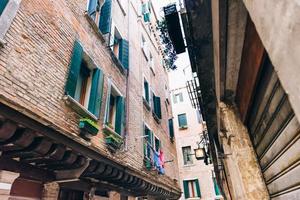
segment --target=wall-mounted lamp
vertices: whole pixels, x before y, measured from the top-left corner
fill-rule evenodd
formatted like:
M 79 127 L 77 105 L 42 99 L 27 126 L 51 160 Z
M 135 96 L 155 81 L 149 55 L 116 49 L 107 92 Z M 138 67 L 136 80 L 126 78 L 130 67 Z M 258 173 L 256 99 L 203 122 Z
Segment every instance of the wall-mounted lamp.
M 205 153 L 205 148 L 201 148 L 199 147 L 196 149 L 194 149 L 194 153 L 196 154 L 194 154 L 197 160 L 204 160 L 207 156 L 206 151 Z

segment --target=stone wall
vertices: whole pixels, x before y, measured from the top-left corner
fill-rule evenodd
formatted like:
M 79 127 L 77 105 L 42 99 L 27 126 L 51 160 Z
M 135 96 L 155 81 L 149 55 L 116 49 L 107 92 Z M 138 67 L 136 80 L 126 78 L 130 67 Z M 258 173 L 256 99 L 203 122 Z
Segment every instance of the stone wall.
M 243 124 L 234 106 L 225 104 L 226 103 L 221 102 L 220 106 L 221 118 L 223 126 L 222 141 L 225 155 L 224 162 L 228 184 L 230 190 L 231 196 L 233 200 L 237 199 L 242 200 L 268 200 L 269 196 L 256 156 L 255 152 L 252 145 L 247 128 Z

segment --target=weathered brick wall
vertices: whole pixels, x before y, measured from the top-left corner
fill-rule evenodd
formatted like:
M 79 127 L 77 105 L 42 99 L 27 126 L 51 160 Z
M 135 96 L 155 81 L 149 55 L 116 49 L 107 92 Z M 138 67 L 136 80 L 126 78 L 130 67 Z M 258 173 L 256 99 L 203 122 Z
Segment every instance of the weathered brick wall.
M 168 81 L 167 72 L 163 67 L 161 63 L 162 58 L 158 48 L 157 38 L 158 34 L 155 29 L 155 25 L 156 19 L 154 15 L 151 15 L 152 31 L 149 30 L 149 24 L 144 23 L 143 18 L 136 15 L 140 12 L 134 8 L 139 8 L 139 6 L 135 6 L 132 3 L 130 8 L 136 11 L 132 12 L 132 16 L 130 16 L 131 27 L 137 27 L 135 30 L 130 32 L 131 50 L 132 48 L 135 52 L 131 55 L 136 58 L 131 64 L 132 70 L 129 77 L 130 87 L 136 87 L 134 93 L 129 94 L 130 101 L 136 102 L 142 109 L 130 114 L 129 119 L 136 121 L 133 123 L 128 122 L 136 126 L 137 130 L 135 138 L 139 138 L 132 141 L 133 145 L 139 149 L 143 149 L 143 141 L 140 137 L 143 135 L 143 122 L 145 122 L 154 133 L 161 141 L 165 157 L 165 160 L 176 160 L 176 153 L 175 144 L 171 143 L 169 139 L 168 124 L 168 119 L 172 116 L 170 104 L 167 109 L 165 105 L 166 95 L 165 86 L 169 87 Z M 162 120 L 160 124 L 156 122 L 152 115 L 152 111 L 148 111 L 146 107 L 144 106 L 142 101 L 143 95 L 143 86 L 144 76 L 149 83 L 150 87 L 156 95 L 161 97 Z M 149 64 L 144 55 L 141 48 L 141 40 L 142 34 L 145 39 L 148 47 L 153 57 L 154 63 L 154 70 L 152 71 Z M 166 175 L 172 178 L 177 178 L 178 171 L 177 164 L 172 163 L 166 164 Z M 137 17 L 139 21 L 131 20 Z M 140 91 L 139 93 L 135 92 Z
M 104 43 L 89 23 L 85 13 L 87 6 L 87 0 L 62 0 L 58 1 L 42 0 L 22 0 L 19 10 L 5 38 L 6 45 L 0 49 L 0 101 L 5 103 L 45 124 L 50 126 L 64 134 L 78 138 L 78 123 L 80 116 L 72 109 L 66 105 L 63 99 L 65 85 L 68 74 L 73 45 L 76 38 L 83 44 L 84 49 L 97 65 L 101 67 L 105 75 L 103 98 L 99 122 L 100 128 L 104 119 L 104 115 L 107 92 L 107 79 L 110 75 L 118 88 L 126 97 L 126 76 L 122 74 L 111 58 L 111 56 Z M 167 159 L 176 158 L 175 145 L 169 142 L 168 135 L 167 120 L 170 116 L 170 107 L 167 115 L 164 104 L 165 96 L 164 85 L 168 85 L 166 73 L 160 63 L 157 51 L 153 51 L 156 69 L 151 81 L 157 95 L 161 96 L 162 102 L 162 123 L 158 124 L 154 121 L 153 117 L 146 113 L 142 103 L 142 72 L 149 70 L 142 61 L 140 45 L 140 32 L 143 28 L 140 19 L 133 10 L 132 4 L 122 3 L 124 9 L 130 9 L 124 14 L 116 1 L 113 1 L 113 10 L 114 20 L 123 37 L 130 41 L 130 61 L 129 92 L 127 98 L 129 105 L 127 135 L 127 147 L 115 154 L 111 154 L 105 146 L 102 130 L 92 140 L 90 144 L 98 149 L 100 153 L 130 167 L 134 168 L 152 181 L 157 181 L 156 177 L 143 170 L 143 161 L 142 140 L 138 137 L 142 136 L 142 118 L 148 118 L 154 131 L 162 141 Z M 162 182 L 174 185 L 173 181 L 168 176 L 174 177 L 177 172 L 175 166 L 167 166 L 167 176 L 159 176 Z M 130 27 L 137 27 L 128 31 L 128 17 L 130 17 Z

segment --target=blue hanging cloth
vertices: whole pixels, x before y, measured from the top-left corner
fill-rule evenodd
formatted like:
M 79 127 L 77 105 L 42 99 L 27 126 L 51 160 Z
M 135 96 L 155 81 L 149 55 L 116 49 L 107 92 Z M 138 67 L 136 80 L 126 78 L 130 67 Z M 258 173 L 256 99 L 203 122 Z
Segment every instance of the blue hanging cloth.
M 154 151 L 154 164 L 155 168 L 159 170 L 160 166 L 161 166 L 160 163 L 159 154 L 158 153 Z

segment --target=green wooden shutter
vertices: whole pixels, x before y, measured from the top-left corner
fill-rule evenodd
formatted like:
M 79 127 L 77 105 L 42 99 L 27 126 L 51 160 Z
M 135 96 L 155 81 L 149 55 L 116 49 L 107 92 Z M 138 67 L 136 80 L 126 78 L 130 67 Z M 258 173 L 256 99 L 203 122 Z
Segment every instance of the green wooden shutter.
M 154 142 L 154 140 L 153 142 L 154 138 L 154 134 L 153 131 L 150 131 L 150 137 L 151 145 L 153 148 Z
M 147 144 L 145 141 L 143 145 L 144 151 L 144 157 L 147 157 Z M 144 122 L 143 125 L 143 136 L 144 136 L 148 135 L 146 133 L 146 128 Z M 147 137 L 143 139 L 145 139 L 147 142 L 148 138 Z
M 129 65 L 129 44 L 127 40 L 121 39 L 120 43 L 119 54 L 119 59 L 125 69 L 128 69 Z
M 73 51 L 70 64 L 68 77 L 65 89 L 65 93 L 73 98 L 75 95 L 77 80 L 80 72 L 81 62 L 82 64 L 83 49 L 79 42 L 76 40 L 74 44 Z
M 150 13 L 146 13 L 142 16 L 144 16 L 144 21 L 146 22 L 150 22 Z
M 97 5 L 97 1 L 99 0 L 89 0 L 88 11 L 88 13 L 92 18 L 93 19 L 95 20 Z
M 201 197 L 201 194 L 200 187 L 198 179 L 195 180 L 197 195 L 197 197 Z
M 213 178 L 214 186 L 215 194 L 218 195 L 216 196 L 221 195 L 219 188 L 217 183 L 216 178 Z
M 123 125 L 124 121 L 125 107 L 125 102 L 123 97 L 119 96 L 118 96 L 116 100 L 117 101 L 116 104 L 117 108 L 116 106 L 116 117 L 115 126 L 115 130 L 120 136 L 122 133 Z
M 0 14 L 1 16 L 9 0 L 0 0 Z
M 97 117 L 99 118 L 100 114 L 101 104 L 102 100 L 103 86 L 103 71 L 98 68 L 97 68 L 93 70 L 93 72 L 92 83 L 91 88 L 89 101 L 88 110 L 92 113 Z
M 112 4 L 112 0 L 105 0 L 105 2 L 102 7 L 101 10 L 99 26 L 100 31 L 104 34 L 106 34 L 110 32 L 111 26 L 111 20 Z
M 146 13 L 146 5 L 147 7 L 146 3 L 143 3 L 142 6 L 142 14 Z
M 144 86 L 145 98 L 149 104 L 149 83 L 146 81 L 144 81 Z
M 162 118 L 161 115 L 161 102 L 160 97 L 156 96 L 155 97 L 155 106 L 156 110 L 155 108 L 156 112 L 155 112 L 158 118 L 161 119 Z
M 169 134 L 171 139 L 174 139 L 174 132 L 173 119 L 170 119 L 168 120 L 169 124 Z
M 143 3 L 142 6 L 142 12 L 144 20 L 144 22 L 150 22 L 150 6 L 149 2 L 147 3 Z
M 190 197 L 189 190 L 189 185 L 188 187 L 189 182 L 187 181 L 183 181 L 184 195 L 186 199 Z

